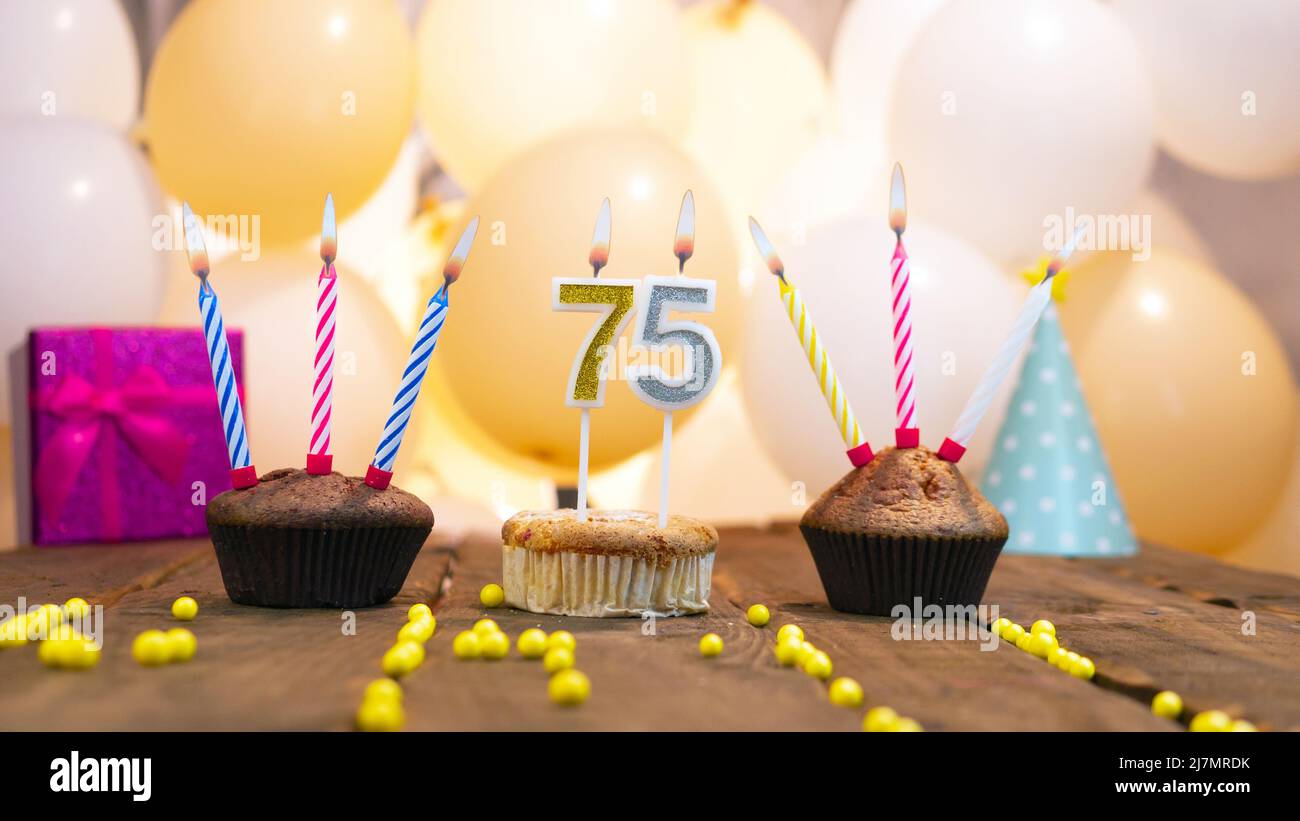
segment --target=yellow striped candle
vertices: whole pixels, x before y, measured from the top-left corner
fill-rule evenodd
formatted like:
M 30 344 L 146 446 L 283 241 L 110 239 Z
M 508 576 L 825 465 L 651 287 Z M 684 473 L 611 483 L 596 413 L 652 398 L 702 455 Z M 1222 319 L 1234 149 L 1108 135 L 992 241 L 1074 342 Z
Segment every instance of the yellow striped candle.
M 752 236 L 770 271 L 777 277 L 780 296 L 787 315 L 798 337 L 846 447 L 851 462 L 856 466 L 866 465 L 873 457 L 873 453 L 859 426 L 846 394 L 833 368 L 830 357 L 821 340 L 799 290 L 790 284 L 786 279 L 783 265 L 759 224 L 751 217 L 749 223 Z

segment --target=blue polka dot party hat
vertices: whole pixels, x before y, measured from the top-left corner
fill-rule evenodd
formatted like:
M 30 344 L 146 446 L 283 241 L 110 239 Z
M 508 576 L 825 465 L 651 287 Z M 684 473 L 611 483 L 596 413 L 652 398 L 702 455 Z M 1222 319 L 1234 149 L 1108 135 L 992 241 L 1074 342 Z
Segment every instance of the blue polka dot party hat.
M 1049 305 L 1038 323 L 1004 422 L 995 441 L 995 451 L 980 488 L 1009 522 L 1010 534 L 1004 553 L 1104 557 L 1133 555 L 1138 550 L 1136 541 L 1092 421 L 1068 347 L 1061 330 L 1055 305 Z

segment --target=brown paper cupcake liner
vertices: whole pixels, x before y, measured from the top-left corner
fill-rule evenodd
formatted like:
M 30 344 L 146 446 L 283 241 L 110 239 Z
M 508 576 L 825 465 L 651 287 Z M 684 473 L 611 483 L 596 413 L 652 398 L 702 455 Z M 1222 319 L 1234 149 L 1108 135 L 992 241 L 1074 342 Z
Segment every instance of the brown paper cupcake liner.
M 801 525 L 800 529 L 811 552 L 830 605 L 838 611 L 885 616 L 898 604 L 913 607 L 918 596 L 924 605 L 978 605 L 1006 539 L 1002 538 L 882 537 L 837 532 Z
M 359 608 L 384 603 L 397 594 L 431 529 L 427 527 L 400 528 L 306 529 L 213 525 L 209 527 L 226 592 L 235 603 L 255 606 L 293 608 Z

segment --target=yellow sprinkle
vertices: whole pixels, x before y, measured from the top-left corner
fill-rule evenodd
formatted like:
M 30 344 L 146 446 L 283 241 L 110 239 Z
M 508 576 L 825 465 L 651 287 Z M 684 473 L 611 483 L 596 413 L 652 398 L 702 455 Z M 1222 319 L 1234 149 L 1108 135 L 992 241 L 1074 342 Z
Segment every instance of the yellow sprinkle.
M 882 732 L 893 731 L 898 724 L 899 716 L 892 708 L 885 706 L 880 706 L 869 709 L 864 717 L 863 730 L 870 732 Z
M 1195 732 L 1219 732 L 1230 731 L 1232 724 L 1232 720 L 1225 712 L 1218 710 L 1209 710 L 1197 714 L 1190 722 L 1190 731 Z
M 774 649 L 775 654 L 778 661 L 782 666 L 789 667 L 793 666 L 797 663 L 797 658 L 802 642 L 793 636 L 789 636 L 787 639 L 779 640 Z
M 425 650 L 418 642 L 410 641 L 401 641 L 390 648 L 384 655 L 381 661 L 382 669 L 386 675 L 396 678 L 406 675 L 418 668 L 423 663 L 425 656 Z
M 1001 634 L 1002 638 L 1012 644 L 1018 644 L 1026 634 L 1024 628 L 1020 625 L 1016 623 L 1012 623 L 1004 629 Z
M 777 637 L 778 641 L 791 637 L 797 638 L 800 642 L 805 639 L 804 632 L 798 625 L 792 624 L 784 624 L 778 631 Z
M 65 602 L 64 608 L 68 615 L 77 618 L 83 617 L 89 613 L 91 608 L 88 602 L 84 598 L 78 597 L 72 597 Z
M 481 648 L 481 642 L 478 634 L 472 631 L 462 631 L 456 635 L 453 641 L 453 652 L 456 657 L 462 659 L 475 659 L 480 656 Z
M 1026 650 L 1038 658 L 1046 659 L 1057 649 L 1059 648 L 1059 644 L 1054 634 L 1043 631 L 1039 631 L 1034 633 L 1027 643 Z
M 1051 621 L 1044 619 L 1034 621 L 1029 631 L 1032 634 L 1043 632 L 1056 636 L 1056 630 L 1055 626 Z
M 1176 692 L 1165 690 L 1156 694 L 1152 700 L 1151 709 L 1154 715 L 1164 718 L 1177 719 L 1183 711 L 1183 703 L 1181 698 Z
M 186 621 L 192 620 L 196 617 L 198 610 L 198 604 L 196 600 L 189 596 L 183 596 L 178 598 L 173 602 L 171 610 L 172 614 L 176 619 Z
M 195 636 L 190 630 L 180 627 L 169 629 L 165 634 L 168 644 L 169 660 L 182 662 L 190 660 L 195 655 L 197 647 L 197 641 Z
M 1095 666 L 1091 659 L 1081 656 L 1078 660 L 1071 662 L 1068 672 L 1073 676 L 1085 680 L 1091 680 L 1095 674 Z
M 824 680 L 829 679 L 833 670 L 833 666 L 831 660 L 827 654 L 821 651 L 817 651 L 803 664 L 803 669 L 806 674 Z
M 801 641 L 796 654 L 796 662 L 798 666 L 802 668 L 807 661 L 817 652 L 817 648 L 811 643 L 806 641 Z
M 500 632 L 500 628 L 495 621 L 489 618 L 485 618 L 477 620 L 473 626 L 473 631 L 481 637 L 489 633 L 496 632 Z
M 761 604 L 756 604 L 749 607 L 747 611 L 747 620 L 753 626 L 758 627 L 762 627 L 768 624 L 770 620 L 770 612 L 768 608 Z
M 423 602 L 414 604 L 409 608 L 407 613 L 409 621 L 416 621 L 422 618 L 432 618 L 433 614 L 431 608 Z
M 1252 723 L 1243 719 L 1238 719 L 1232 723 L 1229 729 L 1232 732 L 1257 732 L 1256 726 Z
M 543 661 L 543 666 L 547 673 L 555 673 L 573 667 L 575 660 L 573 651 L 564 647 L 552 647 L 546 651 Z
M 918 722 L 911 718 L 902 717 L 898 719 L 893 729 L 896 732 L 923 732 L 923 728 Z
M 405 718 L 403 709 L 400 701 L 389 699 L 366 699 L 361 705 L 357 712 L 356 721 L 357 728 L 364 732 L 390 732 L 402 730 Z
M 558 630 L 548 635 L 548 648 L 564 648 L 572 651 L 576 651 L 576 640 L 571 632 L 564 630 Z
M 996 635 L 1002 636 L 1006 628 L 1008 628 L 1012 623 L 1010 620 L 1004 617 L 1000 617 L 990 625 L 990 631 Z
M 522 632 L 516 641 L 516 646 L 521 656 L 530 659 L 541 658 L 545 655 L 547 648 L 547 634 L 539 628 L 531 628 Z
M 399 704 L 403 702 L 404 694 L 400 685 L 391 678 L 379 678 L 370 682 L 364 690 L 363 701 L 393 701 Z
M 565 669 L 556 673 L 551 679 L 548 685 L 548 693 L 551 701 L 557 704 L 567 706 L 575 706 L 583 703 L 589 696 L 591 688 L 590 681 L 586 675 L 575 669 Z
M 724 643 L 721 637 L 715 633 L 708 633 L 701 638 L 699 642 L 699 651 L 702 656 L 708 658 L 715 657 L 721 654 L 724 648 Z
M 505 633 L 497 631 L 480 636 L 480 653 L 483 658 L 491 660 L 497 660 L 505 658 L 509 654 L 510 640 Z
M 169 659 L 170 645 L 166 635 L 162 630 L 152 629 L 138 634 L 132 644 L 132 655 L 138 663 L 144 666 L 158 666 L 166 663 Z
M 1068 660 L 1069 650 L 1058 645 L 1047 657 L 1048 662 L 1054 667 L 1060 668 L 1064 664 L 1069 664 L 1069 658 Z
M 491 583 L 484 586 L 480 592 L 480 601 L 485 607 L 492 608 L 498 607 L 505 601 L 505 594 L 503 589 L 499 584 Z
M 28 642 L 28 621 L 26 615 L 15 615 L 0 623 L 0 648 L 21 646 Z
M 832 704 L 839 706 L 857 709 L 862 706 L 864 696 L 862 688 L 856 680 L 848 677 L 840 677 L 831 682 L 829 689 L 829 698 Z
M 397 638 L 399 642 L 409 640 L 424 644 L 431 638 L 434 632 L 434 622 L 432 617 L 426 617 L 421 619 L 408 622 L 399 629 Z

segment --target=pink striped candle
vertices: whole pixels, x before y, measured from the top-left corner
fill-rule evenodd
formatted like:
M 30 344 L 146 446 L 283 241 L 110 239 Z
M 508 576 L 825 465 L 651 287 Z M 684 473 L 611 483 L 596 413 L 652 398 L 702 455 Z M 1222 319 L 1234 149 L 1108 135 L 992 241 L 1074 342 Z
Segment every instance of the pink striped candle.
M 332 469 L 332 456 L 330 449 L 335 327 L 337 300 L 337 276 L 332 263 L 337 254 L 337 232 L 332 194 L 327 196 L 323 218 L 320 245 L 320 254 L 323 264 L 318 280 L 318 299 L 316 309 L 316 344 L 311 422 L 311 436 L 307 458 L 307 472 L 316 475 L 328 475 Z
M 906 198 L 902 166 L 896 163 L 893 171 L 890 200 L 890 227 L 895 232 L 897 240 L 891 263 L 891 274 L 896 412 L 896 447 L 901 448 L 916 448 L 919 444 L 919 428 L 917 424 L 915 394 L 915 369 L 912 331 L 910 283 L 910 267 L 907 254 L 902 242 L 902 236 L 906 226 Z

